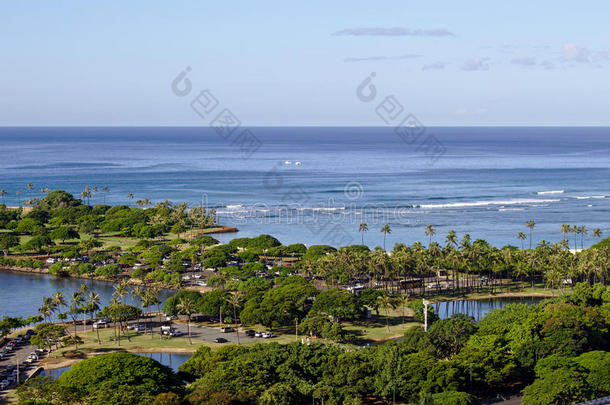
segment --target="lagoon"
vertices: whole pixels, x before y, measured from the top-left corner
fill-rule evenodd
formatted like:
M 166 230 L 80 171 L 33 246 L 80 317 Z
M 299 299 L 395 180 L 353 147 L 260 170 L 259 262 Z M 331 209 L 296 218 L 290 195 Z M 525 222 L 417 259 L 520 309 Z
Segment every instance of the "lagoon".
M 508 304 L 513 303 L 524 303 L 530 305 L 540 302 L 544 297 L 503 297 L 501 298 L 495 298 L 472 300 L 463 300 L 445 301 L 434 303 L 432 304 L 436 313 L 438 314 L 441 319 L 449 318 L 456 313 L 462 313 L 473 317 L 477 322 L 487 314 L 492 309 L 502 308 Z
M 25 317 L 37 315 L 38 308 L 42 305 L 42 297 L 54 295 L 58 291 L 63 292 L 67 301 L 72 293 L 79 290 L 81 284 L 86 284 L 90 290 L 94 290 L 100 295 L 102 307 L 108 304 L 112 297 L 114 283 L 95 280 L 70 278 L 59 278 L 52 275 L 25 273 L 6 271 L 0 269 L 0 318 L 4 316 L 14 316 Z M 172 290 L 161 290 L 161 299 L 163 303 L 172 294 Z M 132 305 L 138 305 L 137 300 L 129 296 L 125 298 L 125 303 Z

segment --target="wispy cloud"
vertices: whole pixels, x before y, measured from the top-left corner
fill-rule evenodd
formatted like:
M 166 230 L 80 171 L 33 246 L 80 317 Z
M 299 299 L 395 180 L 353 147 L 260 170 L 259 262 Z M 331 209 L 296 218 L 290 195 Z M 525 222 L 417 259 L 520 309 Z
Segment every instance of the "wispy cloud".
M 589 50 L 585 47 L 576 44 L 570 43 L 564 45 L 563 50 L 563 54 L 561 58 L 562 61 L 566 62 L 587 63 L 591 62 L 590 58 L 590 54 Z
M 403 27 L 392 27 L 388 28 L 376 27 L 357 27 L 355 28 L 349 28 L 334 32 L 332 35 L 339 36 L 339 35 L 360 36 L 417 36 L 440 37 L 453 36 L 455 35 L 446 29 L 411 29 Z
M 448 63 L 440 61 L 438 61 L 436 62 L 431 64 L 425 65 L 422 68 L 423 71 L 434 70 L 444 70 Z
M 474 57 L 465 61 L 461 68 L 462 70 L 471 71 L 485 71 L 489 70 L 489 66 L 488 61 L 489 63 L 490 58 L 486 57 Z
M 349 57 L 344 59 L 344 62 L 354 62 L 375 61 L 394 60 L 398 60 L 413 59 L 422 57 L 422 55 L 416 54 L 404 54 L 406 55 L 394 56 L 382 56 L 360 57 Z
M 532 57 L 518 57 L 520 58 L 515 58 L 511 60 L 511 63 L 514 64 L 525 66 L 536 66 L 536 58 Z

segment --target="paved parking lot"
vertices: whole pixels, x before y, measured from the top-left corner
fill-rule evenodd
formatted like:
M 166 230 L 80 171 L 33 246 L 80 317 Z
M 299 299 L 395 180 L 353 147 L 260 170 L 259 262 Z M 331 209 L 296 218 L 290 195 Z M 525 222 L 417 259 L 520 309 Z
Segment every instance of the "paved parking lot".
M 213 342 L 217 338 L 221 337 L 227 339 L 228 343 L 237 343 L 237 332 L 222 333 L 219 326 L 214 327 L 195 324 L 191 322 L 191 334 L 192 338 Z M 265 340 L 268 340 L 266 339 L 251 337 L 246 336 L 241 330 L 239 333 L 239 339 L 240 343 Z M 188 330 L 186 322 L 173 322 L 172 326 L 182 332 L 186 335 Z
M 27 342 L 25 342 L 16 346 L 14 350 L 5 354 L 0 361 L 0 381 L 7 379 L 9 376 L 14 375 L 17 368 L 17 364 L 19 364 L 19 370 L 20 380 L 24 381 L 32 372 L 38 368 L 39 360 L 29 364 L 24 364 L 25 360 L 27 360 L 29 355 L 34 351 L 34 347 Z M 7 391 L 0 391 L 0 396 L 4 396 Z M 14 383 L 10 388 L 14 388 Z

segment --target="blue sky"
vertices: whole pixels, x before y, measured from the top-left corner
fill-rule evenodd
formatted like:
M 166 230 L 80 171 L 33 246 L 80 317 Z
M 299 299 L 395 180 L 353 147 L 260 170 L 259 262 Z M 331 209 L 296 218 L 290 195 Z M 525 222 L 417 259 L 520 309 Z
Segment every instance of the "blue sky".
M 0 125 L 208 125 L 189 106 L 191 99 L 202 89 L 209 89 L 223 107 L 229 108 L 244 125 L 385 125 L 375 113 L 377 103 L 390 94 L 425 125 L 610 125 L 610 27 L 607 23 L 610 7 L 606 1 L 590 1 L 579 4 L 544 0 L 500 2 L 480 1 L 310 1 L 305 2 L 265 1 L 174 1 L 147 0 L 90 2 L 79 0 L 2 2 L 0 34 L 3 56 L 0 62 Z M 181 98 L 171 92 L 171 81 L 189 65 L 193 91 Z M 356 97 L 356 88 L 372 71 L 379 98 L 367 104 Z

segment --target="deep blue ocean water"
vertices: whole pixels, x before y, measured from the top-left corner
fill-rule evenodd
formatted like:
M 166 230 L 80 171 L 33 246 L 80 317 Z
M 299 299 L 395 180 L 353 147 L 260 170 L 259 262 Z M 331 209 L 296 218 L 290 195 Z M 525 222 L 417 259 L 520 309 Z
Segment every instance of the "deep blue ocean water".
M 219 236 L 222 240 L 265 233 L 273 234 L 284 243 L 333 244 L 360 243 L 361 237 L 357 230 L 360 222 L 369 223 L 364 242 L 370 246 L 383 245 L 383 235 L 378 231 L 386 222 L 393 228 L 386 241 L 388 249 L 396 242 L 428 241 L 423 231 L 428 223 L 437 227 L 436 241 L 442 242 L 448 230 L 455 229 L 460 237 L 467 232 L 474 238 L 484 238 L 497 246 L 521 244 L 516 237 L 529 219 L 535 220 L 534 243 L 542 239 L 553 242 L 561 239 L 560 224 L 569 223 L 601 228 L 607 236 L 610 230 L 610 128 L 427 128 L 427 135 L 434 135 L 445 151 L 440 157 L 416 144 L 407 144 L 389 128 L 308 128 L 250 128 L 258 143 L 244 143 L 236 134 L 226 139 L 209 128 L 0 128 L 0 187 L 8 192 L 6 204 L 17 205 L 17 190 L 23 190 L 21 199 L 40 196 L 40 187 L 61 188 L 78 195 L 86 185 L 110 188 L 110 192 L 95 194 L 92 203 L 134 204 L 137 199 L 184 201 L 217 209 L 220 224 L 238 226 L 240 233 Z M 26 183 L 34 184 L 34 192 L 26 192 Z M 585 247 L 596 241 L 588 236 L 584 241 Z M 130 191 L 136 197 L 131 201 L 126 197 Z

